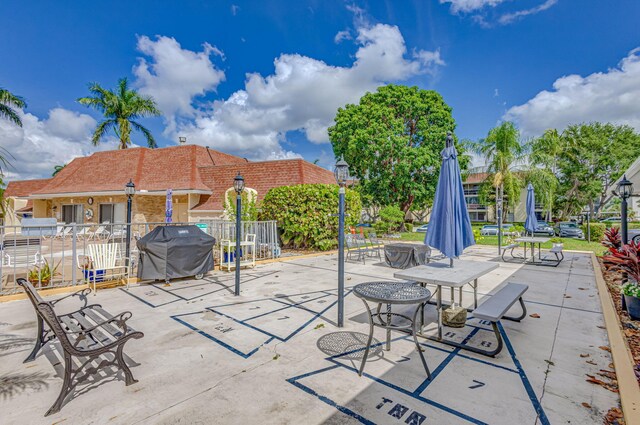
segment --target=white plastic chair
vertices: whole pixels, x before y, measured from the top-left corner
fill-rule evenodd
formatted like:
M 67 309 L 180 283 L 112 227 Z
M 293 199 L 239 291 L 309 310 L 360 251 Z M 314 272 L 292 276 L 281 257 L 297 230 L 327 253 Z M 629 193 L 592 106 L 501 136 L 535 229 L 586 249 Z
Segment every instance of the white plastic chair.
M 87 245 L 84 257 L 81 255 L 77 255 L 77 263 L 79 268 L 84 271 L 91 271 L 90 276 L 86 277 L 91 285 L 93 282 L 93 291 L 95 296 L 96 290 L 96 279 L 100 277 L 103 281 L 108 279 L 111 280 L 116 277 L 121 277 L 126 279 L 127 290 L 129 286 L 129 271 L 125 261 L 128 260 L 121 255 L 120 248 L 118 243 L 97 243 Z M 98 271 L 104 271 L 101 276 L 97 276 Z

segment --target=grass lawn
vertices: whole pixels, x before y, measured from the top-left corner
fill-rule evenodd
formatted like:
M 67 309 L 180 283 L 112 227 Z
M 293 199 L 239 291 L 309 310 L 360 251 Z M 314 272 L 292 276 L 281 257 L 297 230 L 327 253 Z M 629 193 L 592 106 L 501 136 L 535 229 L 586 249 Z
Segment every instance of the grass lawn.
M 588 242 L 583 240 L 567 238 L 563 238 L 564 248 L 566 250 L 572 250 L 591 251 L 599 255 L 600 255 L 606 250 L 599 242 Z M 401 233 L 401 240 L 412 241 L 424 241 L 425 233 L 409 232 Z M 498 246 L 498 240 L 497 236 L 482 236 L 482 239 L 475 242 L 479 245 Z M 550 241 L 541 245 L 543 249 L 551 248 L 552 244 Z M 503 245 L 507 245 L 506 244 L 503 239 Z

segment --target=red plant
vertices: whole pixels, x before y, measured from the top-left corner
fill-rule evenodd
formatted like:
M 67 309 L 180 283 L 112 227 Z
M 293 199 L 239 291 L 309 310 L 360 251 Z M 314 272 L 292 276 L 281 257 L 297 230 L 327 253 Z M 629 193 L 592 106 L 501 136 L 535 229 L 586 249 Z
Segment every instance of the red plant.
M 616 249 L 610 248 L 610 255 L 604 256 L 603 259 L 608 268 L 619 272 L 626 273 L 627 277 L 640 283 L 640 244 L 632 241 L 629 244 L 620 246 L 620 248 Z
M 622 244 L 622 242 L 619 228 L 615 227 L 612 227 L 604 231 L 604 237 L 601 243 L 603 246 L 607 247 L 610 253 L 619 250 Z

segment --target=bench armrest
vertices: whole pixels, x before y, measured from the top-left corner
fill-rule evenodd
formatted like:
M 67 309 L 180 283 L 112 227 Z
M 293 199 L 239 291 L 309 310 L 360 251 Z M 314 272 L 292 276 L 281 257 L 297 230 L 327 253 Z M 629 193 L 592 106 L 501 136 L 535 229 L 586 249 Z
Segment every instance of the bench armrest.
M 84 305 L 86 308 L 87 304 L 87 295 L 91 294 L 91 289 L 89 288 L 84 288 L 84 289 L 74 292 L 70 294 L 54 300 L 50 301 L 50 305 L 54 305 L 58 302 L 71 297 L 78 296 L 83 302 L 84 300 Z
M 123 330 L 123 333 L 126 334 L 129 329 L 125 322 L 132 317 L 132 313 L 130 311 L 126 311 L 107 320 L 100 322 L 93 326 L 89 328 L 85 329 L 81 331 L 69 331 L 65 333 L 72 335 L 84 336 L 88 334 L 94 330 L 98 328 L 103 327 L 108 324 L 114 323 Z

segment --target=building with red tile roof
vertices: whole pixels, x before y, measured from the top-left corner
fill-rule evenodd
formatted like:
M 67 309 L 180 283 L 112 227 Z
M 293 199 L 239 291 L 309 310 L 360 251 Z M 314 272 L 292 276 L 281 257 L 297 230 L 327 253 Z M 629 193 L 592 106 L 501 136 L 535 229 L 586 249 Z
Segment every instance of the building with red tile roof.
M 46 179 L 9 182 L 5 194 L 6 198 L 25 201 L 15 204 L 14 213 L 30 204 L 34 218 L 56 217 L 58 221 L 82 223 L 123 222 L 126 199 L 123 186 L 130 180 L 135 184 L 136 194 L 133 198 L 133 222 L 164 222 L 166 193 L 167 189 L 173 189 L 173 222 L 197 221 L 201 219 L 218 217 L 223 214 L 225 193 L 232 187 L 234 178 L 239 171 L 244 177 L 246 187 L 255 190 L 260 201 L 271 187 L 309 183 L 335 184 L 335 180 L 331 172 L 301 159 L 265 161 L 254 162 L 197 145 L 181 145 L 159 149 L 139 148 L 98 152 L 86 157 L 76 158 L 52 178 Z

